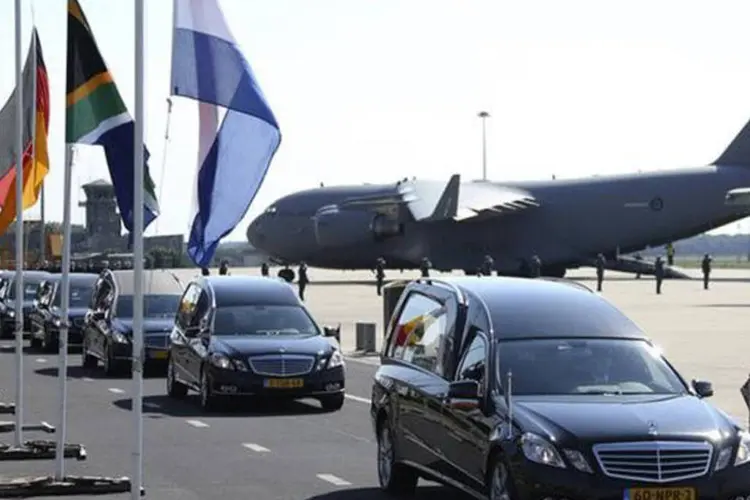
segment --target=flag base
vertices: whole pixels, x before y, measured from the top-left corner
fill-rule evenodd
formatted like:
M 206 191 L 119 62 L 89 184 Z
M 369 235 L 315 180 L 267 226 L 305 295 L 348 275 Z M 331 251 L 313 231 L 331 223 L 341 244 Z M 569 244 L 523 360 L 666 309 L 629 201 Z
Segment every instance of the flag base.
M 0 444 L 0 461 L 42 460 L 54 459 L 56 456 L 56 443 L 52 441 L 42 440 L 35 440 L 31 441 L 27 441 L 20 446 L 5 444 Z M 84 447 L 78 444 L 65 444 L 64 449 L 64 458 L 74 458 L 81 462 L 87 459 L 87 453 Z
M 98 495 L 130 492 L 132 486 L 129 478 L 125 477 L 118 478 L 83 476 L 67 476 L 59 480 L 51 476 L 43 477 L 18 478 L 0 482 L 0 498 L 24 498 L 44 496 L 91 495 Z M 145 490 L 141 488 L 140 495 L 145 497 Z

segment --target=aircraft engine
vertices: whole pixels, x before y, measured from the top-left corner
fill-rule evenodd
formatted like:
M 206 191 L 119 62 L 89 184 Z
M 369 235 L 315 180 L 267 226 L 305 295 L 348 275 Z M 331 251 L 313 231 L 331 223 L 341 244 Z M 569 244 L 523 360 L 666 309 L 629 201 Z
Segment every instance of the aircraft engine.
M 323 247 L 341 247 L 383 240 L 403 233 L 403 225 L 396 220 L 380 214 L 373 216 L 371 212 L 348 210 L 338 211 L 319 211 L 314 219 L 315 235 L 318 244 Z
M 380 241 L 391 237 L 403 235 L 404 230 L 403 224 L 396 219 L 382 214 L 376 214 L 372 220 L 371 227 L 372 234 L 376 241 Z

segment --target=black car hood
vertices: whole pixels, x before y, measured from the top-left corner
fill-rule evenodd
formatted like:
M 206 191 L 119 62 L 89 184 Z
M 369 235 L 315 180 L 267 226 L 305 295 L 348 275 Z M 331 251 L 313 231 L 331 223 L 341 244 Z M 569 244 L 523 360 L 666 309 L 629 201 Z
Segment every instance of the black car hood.
M 157 334 L 162 334 L 166 336 L 170 334 L 174 325 L 174 318 L 143 318 L 143 332 L 150 335 Z M 133 320 L 129 318 L 125 319 L 121 318 L 116 318 L 113 322 L 113 324 L 117 330 L 124 334 L 128 335 L 132 334 Z
M 211 341 L 211 351 L 233 355 L 277 354 L 275 353 L 315 355 L 332 351 L 334 344 L 326 337 L 318 335 L 314 336 L 246 336 L 212 336 Z
M 642 439 L 652 437 L 656 439 L 668 438 L 701 437 L 711 440 L 723 439 L 736 434 L 738 427 L 728 416 L 703 400 L 691 395 L 638 396 L 584 396 L 535 398 L 521 396 L 514 398 L 513 411 L 525 431 L 532 431 L 562 441 L 573 439 L 595 442 L 615 440 Z

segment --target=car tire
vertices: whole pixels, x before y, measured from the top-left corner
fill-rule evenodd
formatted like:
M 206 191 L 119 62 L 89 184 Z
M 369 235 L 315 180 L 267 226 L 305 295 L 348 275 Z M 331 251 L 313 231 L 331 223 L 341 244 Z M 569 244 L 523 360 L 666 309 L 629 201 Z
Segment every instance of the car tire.
M 44 352 L 49 353 L 56 353 L 59 349 L 59 345 L 58 341 L 54 341 L 50 340 L 45 331 L 42 341 L 41 339 L 41 347 Z
M 91 370 L 96 368 L 98 364 L 98 359 L 94 356 L 90 355 L 88 352 L 88 347 L 85 342 L 82 347 L 81 355 L 82 359 L 81 366 L 86 370 Z
M 325 411 L 336 411 L 340 410 L 343 406 L 345 400 L 345 396 L 342 392 L 341 394 L 339 394 L 324 396 L 319 399 L 321 406 Z
M 398 496 L 411 496 L 415 493 L 419 477 L 418 473 L 412 468 L 396 461 L 396 443 L 390 425 L 385 418 L 378 427 L 377 440 L 377 458 L 378 476 L 380 488 L 389 495 Z
M 30 339 L 30 348 L 36 350 L 40 350 L 43 348 L 43 344 L 42 340 L 34 337 L 33 337 L 31 338 Z
M 168 361 L 166 382 L 167 386 L 167 393 L 169 397 L 176 399 L 181 399 L 186 396 L 188 391 L 188 387 L 180 383 L 175 379 L 174 372 L 174 367 L 171 356 Z
M 209 412 L 216 410 L 217 406 L 217 398 L 212 393 L 208 376 L 204 369 L 201 372 L 200 382 L 199 403 L 202 410 Z
M 515 493 L 513 482 L 506 463 L 497 455 L 491 462 L 487 475 L 486 486 L 489 500 L 514 500 L 518 497 Z
M 118 361 L 114 359 L 112 351 L 108 345 L 104 359 L 104 372 L 106 376 L 111 377 L 117 376 L 120 373 L 122 365 Z

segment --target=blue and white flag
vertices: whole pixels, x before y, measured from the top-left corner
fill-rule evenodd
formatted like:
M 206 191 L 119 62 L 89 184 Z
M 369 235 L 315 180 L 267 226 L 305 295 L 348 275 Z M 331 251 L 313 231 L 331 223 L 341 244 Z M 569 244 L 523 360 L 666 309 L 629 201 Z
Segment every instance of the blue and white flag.
M 281 139 L 279 126 L 258 85 L 251 69 L 230 31 L 217 0 L 174 0 L 174 20 L 171 78 L 171 94 L 196 99 L 199 103 L 199 139 L 198 168 L 194 187 L 193 214 L 187 252 L 198 267 L 208 266 L 221 239 L 233 230 L 243 218 L 260 188 Z M 219 107 L 227 109 L 220 125 L 218 124 Z

